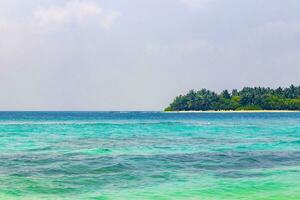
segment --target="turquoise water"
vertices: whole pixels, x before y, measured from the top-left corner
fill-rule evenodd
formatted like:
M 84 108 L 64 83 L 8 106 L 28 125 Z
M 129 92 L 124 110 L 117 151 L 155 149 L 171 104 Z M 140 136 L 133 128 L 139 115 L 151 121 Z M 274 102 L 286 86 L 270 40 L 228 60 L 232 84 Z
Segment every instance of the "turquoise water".
M 182 199 L 221 200 L 250 199 L 273 200 L 286 199 L 292 200 L 300 199 L 300 113 L 169 113 L 147 112 L 0 112 L 0 199 L 95 199 Z

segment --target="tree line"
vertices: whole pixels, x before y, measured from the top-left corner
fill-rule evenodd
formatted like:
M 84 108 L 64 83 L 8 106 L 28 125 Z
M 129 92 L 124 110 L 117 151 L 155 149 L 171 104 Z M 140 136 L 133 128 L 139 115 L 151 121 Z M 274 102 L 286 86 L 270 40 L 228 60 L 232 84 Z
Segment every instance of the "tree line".
M 231 91 L 225 90 L 220 93 L 215 92 L 207 89 L 202 89 L 198 91 L 191 90 L 186 94 L 177 96 L 170 105 L 170 106 L 165 109 L 165 111 L 189 111 L 193 110 L 197 111 L 218 110 L 300 110 L 300 86 L 291 85 L 290 87 L 285 88 L 279 87 L 276 89 L 272 89 L 268 87 L 245 87 L 240 90 L 234 89 Z

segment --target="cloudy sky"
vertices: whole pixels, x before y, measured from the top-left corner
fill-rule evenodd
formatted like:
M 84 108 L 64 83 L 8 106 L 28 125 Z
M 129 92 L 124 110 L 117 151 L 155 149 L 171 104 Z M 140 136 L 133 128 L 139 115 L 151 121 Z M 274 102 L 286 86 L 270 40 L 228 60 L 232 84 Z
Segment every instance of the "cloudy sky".
M 162 110 L 177 95 L 192 89 L 208 88 L 219 91 L 226 88 L 240 88 L 244 86 L 287 86 L 292 83 L 300 85 L 300 0 L 134 0 L 0 0 L 0 110 Z

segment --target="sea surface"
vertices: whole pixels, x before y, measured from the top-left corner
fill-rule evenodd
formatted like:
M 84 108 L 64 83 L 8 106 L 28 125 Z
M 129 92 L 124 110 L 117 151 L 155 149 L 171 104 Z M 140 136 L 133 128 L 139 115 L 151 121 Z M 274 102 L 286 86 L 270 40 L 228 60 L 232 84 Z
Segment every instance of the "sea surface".
M 218 200 L 300 200 L 300 113 L 174 113 L 152 112 L 0 112 L 0 199 L 8 200 L 12 199 L 29 200 L 40 199 L 44 200 L 77 199 L 116 199 L 141 200 L 146 199 L 165 200 L 169 199 Z

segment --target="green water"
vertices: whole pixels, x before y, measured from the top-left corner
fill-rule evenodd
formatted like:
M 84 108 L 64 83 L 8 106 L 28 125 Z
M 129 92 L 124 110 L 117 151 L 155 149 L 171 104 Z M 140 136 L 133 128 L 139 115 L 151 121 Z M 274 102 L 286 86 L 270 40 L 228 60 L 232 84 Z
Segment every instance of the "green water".
M 238 113 L 216 114 L 135 112 L 131 113 L 113 112 L 36 112 L 20 113 L 10 112 L 0 112 L 0 199 L 51 199 L 55 200 L 66 199 L 160 199 L 241 200 L 286 200 L 293 200 L 300 199 L 300 113 Z

